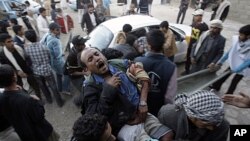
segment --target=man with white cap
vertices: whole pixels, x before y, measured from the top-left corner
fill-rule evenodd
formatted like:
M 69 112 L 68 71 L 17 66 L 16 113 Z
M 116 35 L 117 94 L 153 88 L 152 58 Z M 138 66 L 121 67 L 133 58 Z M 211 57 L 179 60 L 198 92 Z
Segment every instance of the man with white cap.
M 204 22 L 202 20 L 204 12 L 202 9 L 196 9 L 198 10 L 194 11 L 193 16 L 194 16 L 193 18 L 193 22 L 191 26 L 192 28 L 192 30 L 190 42 L 187 50 L 187 54 L 185 66 L 185 71 L 181 74 L 184 75 L 189 74 L 190 72 L 191 61 L 191 57 L 190 56 L 193 45 L 196 43 L 200 36 L 203 32 L 208 30 L 208 25 Z
M 191 58 L 192 66 L 191 71 L 192 73 L 195 72 L 199 71 L 203 69 L 209 68 L 213 68 L 214 66 L 217 62 L 222 56 L 224 51 L 225 43 L 225 38 L 220 34 L 223 28 L 222 21 L 217 19 L 210 21 L 210 30 L 203 33 L 199 39 L 194 47 L 192 47 L 191 54 Z
M 182 140 L 199 141 L 226 141 L 227 139 L 229 128 L 229 123 L 225 120 L 224 115 L 224 105 L 220 97 L 212 92 L 203 90 L 200 90 L 195 92 L 187 94 L 180 94 L 176 96 L 175 100 L 175 104 L 168 104 L 163 106 L 160 110 L 158 114 L 158 118 L 160 122 L 173 130 L 175 134 L 174 140 L 178 141 Z

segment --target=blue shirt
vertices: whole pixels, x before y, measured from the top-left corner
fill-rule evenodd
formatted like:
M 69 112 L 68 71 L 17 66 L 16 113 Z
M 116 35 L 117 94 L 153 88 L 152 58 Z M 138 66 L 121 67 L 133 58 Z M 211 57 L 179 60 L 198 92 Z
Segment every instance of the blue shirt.
M 131 103 L 136 106 L 140 105 L 139 104 L 140 97 L 139 94 L 138 90 L 136 86 L 133 82 L 129 80 L 128 75 L 127 77 L 126 73 L 122 72 L 119 74 L 120 80 L 121 78 L 121 83 L 119 89 L 119 90 L 121 94 L 126 96 Z M 105 80 L 101 76 L 97 75 L 94 74 L 93 77 L 96 83 L 99 84 L 103 84 L 103 83 Z M 120 70 L 111 65 L 109 65 L 109 69 L 112 75 L 117 74 L 115 73 L 120 72 Z M 124 62 L 125 64 L 126 66 L 126 62 Z

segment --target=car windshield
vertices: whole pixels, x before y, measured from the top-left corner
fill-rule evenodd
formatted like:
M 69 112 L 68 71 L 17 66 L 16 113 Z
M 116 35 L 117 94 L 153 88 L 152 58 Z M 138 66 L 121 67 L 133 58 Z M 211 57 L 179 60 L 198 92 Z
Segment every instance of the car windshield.
M 102 25 L 100 25 L 90 33 L 89 38 L 90 38 L 86 43 L 86 45 L 92 47 L 96 47 L 101 50 L 108 47 L 114 36 L 112 32 L 109 29 Z
M 184 31 L 176 27 L 172 26 L 171 27 L 172 29 L 176 31 L 177 31 L 183 35 L 186 35 Z

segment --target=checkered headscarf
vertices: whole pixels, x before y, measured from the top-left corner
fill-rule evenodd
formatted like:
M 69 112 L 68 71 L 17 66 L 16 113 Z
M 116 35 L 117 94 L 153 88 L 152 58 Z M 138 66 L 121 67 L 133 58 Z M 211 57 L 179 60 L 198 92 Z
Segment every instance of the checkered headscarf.
M 220 98 L 215 94 L 213 92 L 202 90 L 189 94 L 180 94 L 176 96 L 175 100 L 175 104 L 181 106 L 183 106 L 184 110 L 185 110 L 188 117 L 193 117 L 201 120 L 206 121 L 210 123 L 218 125 L 219 124 L 223 121 L 224 115 L 224 105 Z

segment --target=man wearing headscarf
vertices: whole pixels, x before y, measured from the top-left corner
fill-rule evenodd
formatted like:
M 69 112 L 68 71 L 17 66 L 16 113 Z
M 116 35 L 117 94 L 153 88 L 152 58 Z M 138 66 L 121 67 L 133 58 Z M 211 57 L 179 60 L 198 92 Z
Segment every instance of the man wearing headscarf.
M 192 73 L 195 72 L 208 68 L 213 68 L 219 59 L 222 57 L 224 50 L 226 39 L 221 34 L 221 32 L 223 28 L 222 21 L 217 19 L 210 21 L 210 30 L 207 31 L 202 34 L 198 40 L 195 46 L 192 47 L 191 54 L 191 64 L 192 62 L 191 71 Z
M 228 136 L 229 124 L 224 118 L 224 105 L 220 98 L 212 92 L 204 90 L 200 90 L 189 94 L 180 94 L 176 96 L 175 100 L 175 104 L 171 105 L 170 104 L 163 106 L 160 110 L 158 114 L 158 118 L 160 122 L 173 130 L 175 134 L 175 140 L 177 141 L 181 140 L 202 141 L 226 141 Z

